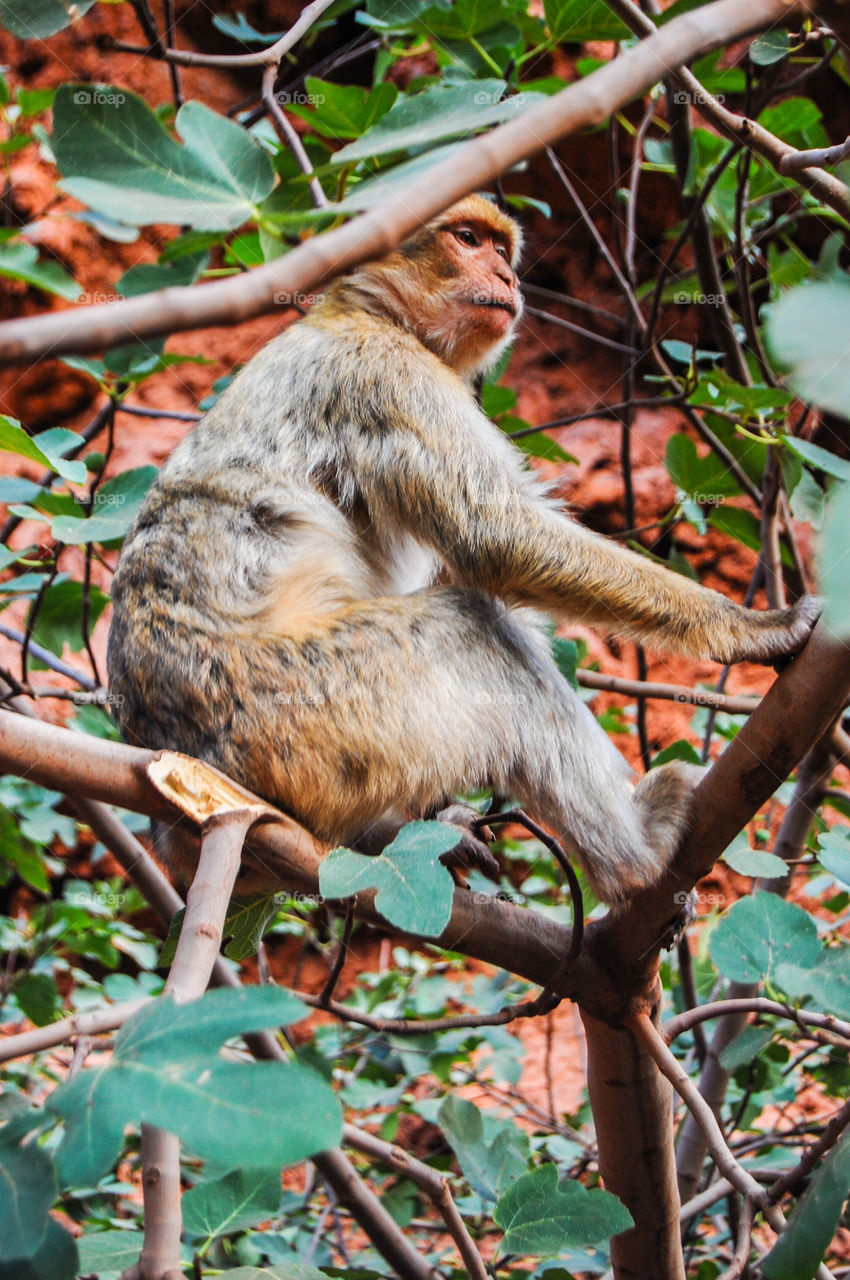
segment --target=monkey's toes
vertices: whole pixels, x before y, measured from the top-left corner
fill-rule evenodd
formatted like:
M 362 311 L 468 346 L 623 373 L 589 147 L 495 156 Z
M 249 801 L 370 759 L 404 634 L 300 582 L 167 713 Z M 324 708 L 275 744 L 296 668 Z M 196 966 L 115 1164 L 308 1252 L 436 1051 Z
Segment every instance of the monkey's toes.
M 469 869 L 476 867 L 489 878 L 498 879 L 501 871 L 499 861 L 485 842 L 494 838 L 488 826 L 480 824 L 481 815 L 469 805 L 451 805 L 437 814 L 435 819 L 457 828 L 459 835 L 459 843 L 440 858 L 448 867 Z

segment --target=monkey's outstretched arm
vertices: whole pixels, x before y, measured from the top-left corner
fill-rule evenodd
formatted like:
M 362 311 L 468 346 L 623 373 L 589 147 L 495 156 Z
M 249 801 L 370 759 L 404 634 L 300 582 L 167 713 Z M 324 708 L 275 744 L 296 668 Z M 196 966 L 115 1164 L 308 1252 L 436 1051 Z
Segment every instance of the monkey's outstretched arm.
M 596 624 L 663 649 L 723 661 L 770 659 L 801 648 L 818 613 L 817 601 L 807 597 L 788 610 L 757 611 L 744 608 L 721 595 L 581 527 L 536 491 L 532 478 L 523 473 L 515 450 L 470 400 L 459 415 L 457 399 L 432 382 L 428 402 L 394 407 L 395 430 L 377 436 L 367 430 L 355 434 L 352 462 L 366 504 L 435 549 L 461 584 L 482 589 L 510 603 L 536 606 L 554 616 Z

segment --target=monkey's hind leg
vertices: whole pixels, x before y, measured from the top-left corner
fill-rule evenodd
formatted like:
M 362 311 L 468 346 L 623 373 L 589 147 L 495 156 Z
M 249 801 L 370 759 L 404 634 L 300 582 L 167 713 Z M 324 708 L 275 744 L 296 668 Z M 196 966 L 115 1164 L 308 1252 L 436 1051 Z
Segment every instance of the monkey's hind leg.
M 488 785 L 517 800 L 573 848 L 597 897 L 612 904 L 659 878 L 673 852 L 684 818 L 690 782 L 677 766 L 660 771 L 634 788 L 630 768 L 556 668 L 539 636 L 486 594 L 442 586 L 402 596 L 361 602 L 337 612 L 320 631 L 304 640 L 274 639 L 241 654 L 248 666 L 233 676 L 242 696 L 218 765 L 291 813 L 323 840 L 353 844 L 388 816 L 417 816 L 444 806 L 446 798 Z

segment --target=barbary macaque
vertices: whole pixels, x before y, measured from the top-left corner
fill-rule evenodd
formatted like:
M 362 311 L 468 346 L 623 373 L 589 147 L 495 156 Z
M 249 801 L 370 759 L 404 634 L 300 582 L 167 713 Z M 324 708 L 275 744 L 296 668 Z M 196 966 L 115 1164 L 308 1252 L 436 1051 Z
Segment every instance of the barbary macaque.
M 664 649 L 723 662 L 772 659 L 802 647 L 817 611 L 810 597 L 783 611 L 753 612 L 581 527 L 546 493 L 510 442 L 477 406 L 473 383 L 510 342 L 523 308 L 515 270 L 520 248 L 519 226 L 485 197 L 471 195 L 422 228 L 390 255 L 337 280 L 307 317 L 276 338 L 247 365 L 163 467 L 126 539 L 115 580 L 108 670 L 121 728 L 130 742 L 184 751 L 217 766 L 330 842 L 358 845 L 378 826 L 436 812 L 455 795 L 486 787 L 513 797 L 569 843 L 597 897 L 614 905 L 657 878 L 675 851 L 687 813 L 693 774 L 676 762 L 652 771 L 633 787 L 630 768 L 558 671 L 539 628 L 539 615 L 589 623 Z

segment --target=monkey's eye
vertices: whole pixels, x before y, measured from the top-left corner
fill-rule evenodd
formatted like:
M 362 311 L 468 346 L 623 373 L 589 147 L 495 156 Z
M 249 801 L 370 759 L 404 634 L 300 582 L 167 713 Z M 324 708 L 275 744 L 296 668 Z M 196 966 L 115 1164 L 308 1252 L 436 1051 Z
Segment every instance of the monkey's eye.
M 475 234 L 470 228 L 464 227 L 454 229 L 453 233 L 458 241 L 466 245 L 473 246 L 477 245 L 479 242 Z
M 508 252 L 505 246 L 497 243 L 494 247 L 497 254 L 506 261 L 508 260 Z

